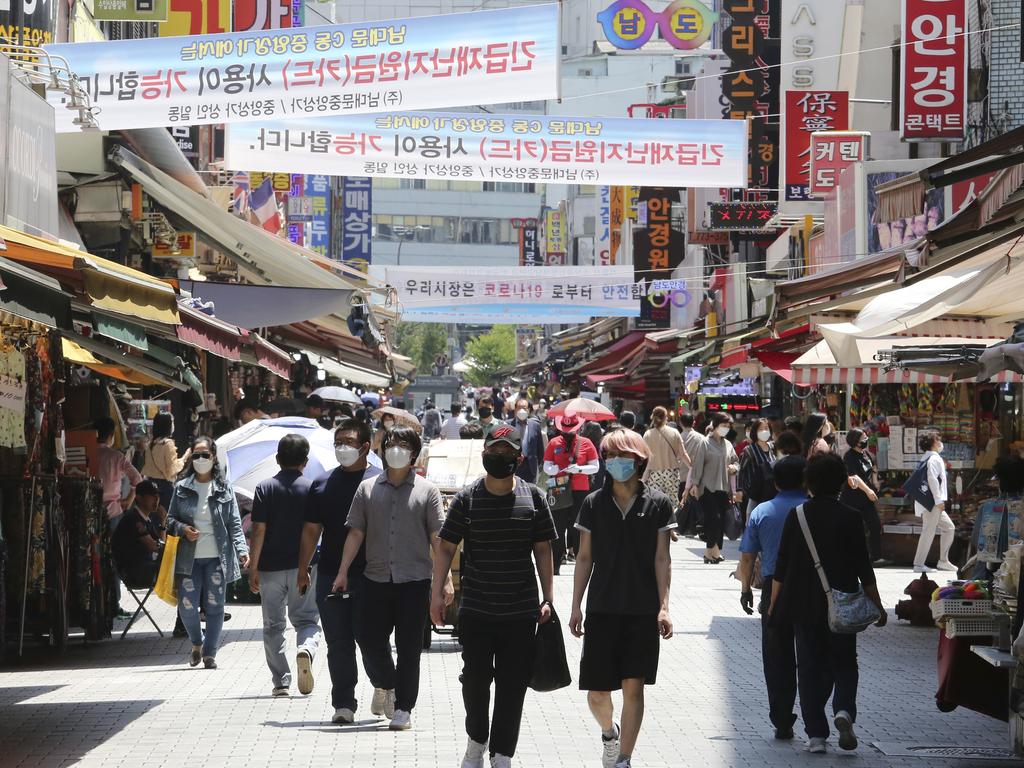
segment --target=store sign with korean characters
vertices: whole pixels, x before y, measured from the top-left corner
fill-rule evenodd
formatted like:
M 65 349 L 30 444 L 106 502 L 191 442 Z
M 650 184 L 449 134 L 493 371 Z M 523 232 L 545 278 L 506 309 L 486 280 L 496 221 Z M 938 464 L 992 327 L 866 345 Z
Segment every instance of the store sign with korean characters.
M 671 279 L 673 271 L 681 264 L 685 255 L 685 233 L 672 225 L 672 203 L 680 200 L 680 190 L 669 188 L 653 188 L 645 187 L 640 189 L 640 211 L 646 210 L 645 224 L 633 232 L 633 252 L 635 279 L 638 284 Z M 640 303 L 640 315 L 636 322 L 637 330 L 663 329 L 671 326 L 671 303 L 658 304 L 645 298 Z
M 549 266 L 557 266 L 566 264 L 567 250 L 567 235 L 562 210 L 549 208 L 544 211 L 544 240 L 545 246 L 544 263 Z
M 611 187 L 602 185 L 597 190 L 595 197 L 596 210 L 595 225 L 595 257 L 597 265 L 606 266 L 614 263 L 611 253 Z
M 197 257 L 196 247 L 197 233 L 193 231 L 178 231 L 176 239 L 176 244 L 156 243 L 151 247 L 151 257 L 156 258 L 183 259 L 193 259 Z
M 810 199 L 810 171 L 811 161 L 810 148 L 811 134 L 821 131 L 847 130 L 849 117 L 849 96 L 847 91 L 787 91 L 784 110 L 785 128 L 784 178 L 785 182 L 784 197 L 785 201 L 805 201 Z
M 306 174 L 305 179 L 304 198 L 310 201 L 312 217 L 309 224 L 309 239 L 306 245 L 311 250 L 325 257 L 330 256 L 331 234 L 331 178 L 321 174 Z
M 811 133 L 809 191 L 810 195 L 817 197 L 826 197 L 835 190 L 841 171 L 849 167 L 854 163 L 867 160 L 869 155 L 870 132 L 827 131 Z
M 167 21 L 169 13 L 168 4 L 170 0 L 93 0 L 93 18 L 98 21 L 122 21 L 163 22 Z
M 57 29 L 59 0 L 0 0 L 0 44 L 6 42 L 19 45 L 36 47 L 52 43 Z
M 227 166 L 236 169 L 264 169 L 387 177 L 607 185 L 656 184 L 677 187 L 747 187 L 747 126 L 746 121 L 597 118 L 427 112 L 404 112 L 385 115 L 303 118 L 231 125 L 227 145 Z
M 166 21 L 160 24 L 158 33 L 161 38 L 203 35 L 215 35 L 232 31 L 232 0 L 168 0 L 169 10 Z M 82 71 L 74 70 L 82 77 Z
M 403 319 L 432 320 L 444 323 L 449 318 L 486 317 L 506 319 L 536 317 L 538 323 L 566 322 L 555 318 L 580 318 L 611 316 L 631 317 L 637 315 L 643 289 L 634 283 L 632 266 L 606 267 L 460 267 L 456 275 L 450 267 L 371 267 L 370 275 L 383 280 L 396 291 Z
M 967 124 L 968 76 L 968 23 L 967 0 L 902 0 L 902 48 L 900 94 L 901 136 L 905 141 L 958 141 L 964 138 Z
M 540 244 L 537 218 L 513 218 L 511 221 L 513 229 L 517 231 L 520 258 L 519 262 L 521 266 L 542 266 L 542 258 L 540 250 Z
M 291 2 L 287 0 L 234 0 L 232 26 L 233 31 L 244 31 L 284 29 L 300 25 L 293 25 L 293 12 Z
M 653 39 L 660 39 L 676 50 L 691 50 L 698 48 L 709 40 L 715 23 L 719 21 L 719 14 L 697 0 L 674 0 L 664 10 L 654 11 L 642 0 L 616 0 L 596 16 L 602 26 L 605 37 L 615 47 L 622 50 L 634 50 L 642 48 Z
M 100 129 L 107 130 L 199 124 L 320 118 L 336 115 L 445 108 L 503 102 L 544 100 L 559 98 L 559 5 L 550 4 L 383 21 L 284 29 L 55 45 L 47 50 L 66 59 L 96 107 Z M 67 115 L 58 126 L 58 131 L 76 131 L 70 110 L 60 107 Z M 172 19 L 177 0 L 171 0 Z
M 362 176 L 344 177 L 342 184 L 342 244 L 341 257 L 343 261 L 365 272 L 372 260 L 372 179 Z
M 778 206 L 776 202 L 712 202 L 709 207 L 709 218 L 711 230 L 738 231 L 763 230 L 777 214 Z

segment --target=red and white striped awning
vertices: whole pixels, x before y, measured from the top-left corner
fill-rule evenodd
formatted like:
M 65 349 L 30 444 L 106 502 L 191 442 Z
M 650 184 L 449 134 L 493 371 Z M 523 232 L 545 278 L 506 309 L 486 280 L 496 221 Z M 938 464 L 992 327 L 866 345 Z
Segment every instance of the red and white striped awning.
M 866 366 L 855 368 L 845 368 L 830 366 L 817 367 L 793 367 L 793 384 L 801 386 L 872 384 L 950 384 L 950 377 L 942 376 L 904 369 L 894 369 L 887 372 L 880 366 Z M 1013 372 L 1004 371 L 990 381 L 1001 383 L 1024 381 L 1024 377 Z

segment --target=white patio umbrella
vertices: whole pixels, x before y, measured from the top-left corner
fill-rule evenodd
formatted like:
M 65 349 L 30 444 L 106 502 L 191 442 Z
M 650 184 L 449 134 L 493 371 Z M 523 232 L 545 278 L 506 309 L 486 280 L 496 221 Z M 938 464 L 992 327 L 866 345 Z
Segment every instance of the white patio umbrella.
M 320 396 L 323 400 L 332 402 L 343 403 L 347 403 L 359 406 L 363 404 L 362 400 L 359 395 L 346 388 L 338 386 L 325 386 L 317 389 L 312 393 Z

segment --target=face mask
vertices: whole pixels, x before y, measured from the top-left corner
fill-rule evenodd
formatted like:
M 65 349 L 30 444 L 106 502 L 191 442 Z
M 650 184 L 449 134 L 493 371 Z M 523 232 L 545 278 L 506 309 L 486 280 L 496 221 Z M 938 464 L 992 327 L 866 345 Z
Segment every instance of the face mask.
M 859 448 L 863 450 L 863 449 L 867 449 L 868 445 L 868 444 L 869 443 L 866 441 L 859 443 Z
M 385 452 L 385 458 L 389 467 L 396 469 L 403 469 L 409 466 L 411 459 L 411 452 L 408 448 L 396 447 L 387 448 Z
M 821 435 L 823 438 L 828 436 L 831 432 L 831 426 L 826 422 L 821 431 Z
M 613 480 L 621 483 L 629 480 L 636 473 L 636 463 L 634 459 L 624 458 L 611 458 L 606 461 L 606 470 Z
M 483 466 L 488 475 L 496 479 L 506 479 L 512 476 L 518 466 L 518 461 L 501 455 L 492 455 L 484 454 L 482 458 Z
M 731 427 L 723 425 L 716 428 L 716 431 L 719 436 L 725 438 L 728 434 Z
M 383 427 L 386 431 L 390 431 L 394 426 L 394 421 L 390 420 L 383 422 Z
M 520 409 L 516 412 L 516 416 L 519 421 L 526 421 L 530 413 L 525 409 Z
M 574 440 L 575 434 L 571 432 L 564 432 L 564 431 L 560 433 L 566 443 L 570 443 Z
M 757 438 L 761 441 L 766 442 L 771 439 L 771 434 L 770 430 L 761 430 L 757 432 Z
M 193 469 L 199 474 L 206 474 L 210 472 L 214 465 L 213 459 L 205 458 L 201 458 L 193 460 Z
M 938 453 L 942 453 L 944 449 L 944 445 L 942 443 L 938 443 L 940 444 L 937 444 L 934 450 Z
M 340 465 L 346 468 L 351 466 L 357 462 L 361 455 L 361 450 L 352 446 L 344 445 L 335 446 L 335 455 Z
M 492 414 L 492 409 L 488 407 L 483 407 L 479 409 L 479 413 L 480 417 L 484 419 L 489 418 Z

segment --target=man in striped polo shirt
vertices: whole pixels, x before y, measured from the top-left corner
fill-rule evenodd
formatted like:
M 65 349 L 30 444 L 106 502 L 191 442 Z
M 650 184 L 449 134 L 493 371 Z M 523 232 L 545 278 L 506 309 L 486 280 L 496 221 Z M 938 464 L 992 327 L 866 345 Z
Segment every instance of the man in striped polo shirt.
M 464 665 L 462 683 L 469 743 L 462 768 L 483 768 L 489 742 L 490 768 L 510 768 L 518 739 L 526 690 L 532 671 L 537 624 L 550 620 L 553 589 L 553 565 L 550 542 L 556 538 L 554 523 L 543 493 L 534 485 L 514 475 L 523 458 L 519 432 L 505 424 L 494 428 L 486 439 L 482 459 L 487 475 L 459 493 L 452 502 L 440 535 L 440 551 L 434 560 L 435 583 L 444 584 L 459 544 L 464 544 L 461 562 L 462 590 L 459 625 Z M 444 602 L 441 590 L 434 590 L 431 606 L 432 621 L 437 625 L 444 624 Z M 493 718 L 489 721 L 491 679 L 496 686 Z M 537 574 L 543 590 L 543 602 L 538 601 Z

